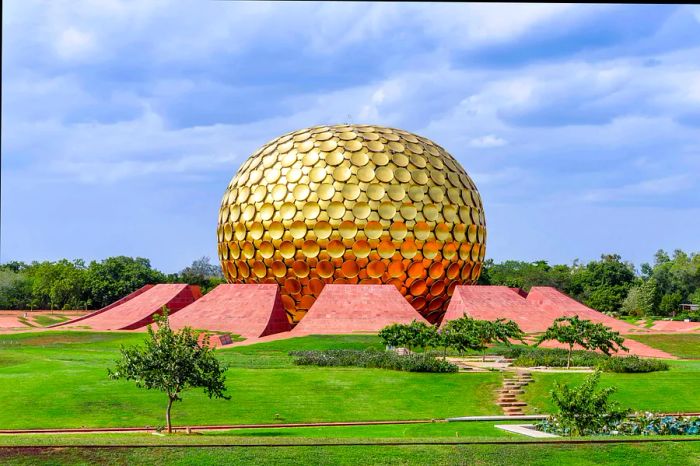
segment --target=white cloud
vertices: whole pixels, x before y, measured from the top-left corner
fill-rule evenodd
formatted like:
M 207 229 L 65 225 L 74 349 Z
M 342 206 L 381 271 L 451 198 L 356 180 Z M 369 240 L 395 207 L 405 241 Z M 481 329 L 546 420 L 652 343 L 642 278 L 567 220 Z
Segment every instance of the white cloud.
M 498 147 L 506 145 L 509 142 L 504 139 L 491 134 L 475 138 L 470 141 L 470 145 L 473 147 L 482 148 L 487 148 Z
M 55 44 L 58 55 L 65 59 L 82 58 L 92 53 L 96 48 L 95 40 L 92 34 L 71 27 L 61 32 Z

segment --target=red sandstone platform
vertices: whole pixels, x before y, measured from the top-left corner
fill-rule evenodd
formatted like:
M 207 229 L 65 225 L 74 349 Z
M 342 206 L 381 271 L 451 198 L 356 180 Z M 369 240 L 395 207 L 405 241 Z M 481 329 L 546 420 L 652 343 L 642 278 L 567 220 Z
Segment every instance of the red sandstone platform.
M 398 323 L 409 323 L 415 320 L 428 323 L 406 300 L 393 285 L 368 285 L 328 284 L 323 289 L 318 298 L 303 318 L 290 333 L 290 337 L 315 334 L 346 334 L 358 332 L 377 332 L 387 325 Z
M 289 331 L 291 327 L 282 303 L 278 284 L 221 284 L 200 299 L 189 305 L 170 318 L 170 327 L 177 329 L 187 326 L 200 330 L 208 330 L 228 332 L 248 338 L 256 338 L 277 333 Z
M 629 352 L 621 351 L 613 354 L 618 356 L 635 355 L 641 357 L 672 359 L 678 359 L 677 357 L 658 349 L 650 347 L 635 340 L 629 339 L 625 339 L 623 345 L 629 349 Z M 559 348 L 568 349 L 568 345 L 563 344 L 555 341 L 546 341 L 539 346 L 546 348 Z M 579 350 L 584 349 L 578 345 L 574 345 L 574 349 Z
M 88 327 L 94 330 L 133 330 L 144 326 L 152 322 L 152 316 L 166 306 L 172 315 L 202 296 L 198 286 L 183 284 L 159 284 L 157 285 L 149 285 L 110 305 L 86 316 L 59 324 L 53 327 Z
M 677 333 L 677 332 L 684 333 L 688 333 L 700 331 L 700 322 L 671 321 L 655 321 L 651 329 L 658 332 Z

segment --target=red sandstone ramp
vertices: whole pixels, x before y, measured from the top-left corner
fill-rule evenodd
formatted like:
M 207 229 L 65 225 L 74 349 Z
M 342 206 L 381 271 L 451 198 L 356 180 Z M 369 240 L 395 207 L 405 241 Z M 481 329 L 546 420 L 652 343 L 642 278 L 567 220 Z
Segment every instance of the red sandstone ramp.
M 221 284 L 200 299 L 189 305 L 170 318 L 171 327 L 177 329 L 187 326 L 201 330 L 208 330 L 228 332 L 248 338 L 256 338 L 281 332 L 289 331 L 291 327 L 282 303 L 278 284 Z
M 559 314 L 548 310 L 542 311 L 538 309 L 533 309 L 532 305 L 516 290 L 505 286 L 473 286 L 457 286 L 441 324 L 442 327 L 450 320 L 454 320 L 465 315 L 480 320 L 495 320 L 499 318 L 515 321 L 524 332 L 529 333 L 544 331 Z
M 46 328 L 52 328 L 62 326 L 70 325 L 98 315 L 107 311 L 124 303 L 149 290 L 155 286 L 151 284 L 147 284 L 126 296 L 96 311 L 74 319 L 49 326 Z
M 377 332 L 386 326 L 396 323 L 409 323 L 415 320 L 428 323 L 406 300 L 393 285 L 368 285 L 326 284 L 317 299 L 303 318 L 290 333 L 290 337 L 315 334 L 347 334 L 357 332 Z
M 164 306 L 168 308 L 171 315 L 193 302 L 201 296 L 200 287 L 184 284 L 157 284 L 117 306 L 109 307 L 91 314 L 81 319 L 76 319 L 63 324 L 67 327 L 88 327 L 94 330 L 133 330 L 144 326 L 152 322 L 152 316 Z
M 581 319 L 585 319 L 601 323 L 621 333 L 643 332 L 645 330 L 591 309 L 551 287 L 533 287 L 530 292 L 526 294 L 517 289 L 501 286 L 457 286 L 442 322 L 444 324 L 449 321 L 466 315 L 476 319 L 487 320 L 494 320 L 501 318 L 515 321 L 525 333 L 543 332 L 559 317 L 578 315 Z
M 578 315 L 581 319 L 585 319 L 604 324 L 616 331 L 623 333 L 629 333 L 642 332 L 645 330 L 609 316 L 590 308 L 562 293 L 556 289 L 551 287 L 533 287 L 528 294 L 526 298 L 527 302 L 537 307 L 539 310 L 547 312 L 554 312 L 560 316 L 571 316 Z

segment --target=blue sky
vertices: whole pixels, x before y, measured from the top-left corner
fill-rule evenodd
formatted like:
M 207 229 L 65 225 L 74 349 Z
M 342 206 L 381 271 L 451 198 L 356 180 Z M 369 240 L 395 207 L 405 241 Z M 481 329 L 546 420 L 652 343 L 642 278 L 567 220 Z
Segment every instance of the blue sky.
M 216 256 L 216 217 L 223 190 L 242 162 L 263 143 L 285 132 L 317 124 L 366 123 L 404 128 L 435 140 L 458 158 L 477 184 L 485 204 L 489 240 L 486 255 L 494 259 L 546 260 L 556 263 L 593 259 L 613 251 L 638 264 L 650 260 L 656 248 L 700 250 L 700 10 L 697 6 L 537 5 L 333 3 L 125 2 L 113 0 L 76 2 L 4 1 L 2 92 L 2 232 L 0 261 L 70 258 L 100 259 L 113 255 L 144 256 L 163 271 L 178 271 L 200 255 Z

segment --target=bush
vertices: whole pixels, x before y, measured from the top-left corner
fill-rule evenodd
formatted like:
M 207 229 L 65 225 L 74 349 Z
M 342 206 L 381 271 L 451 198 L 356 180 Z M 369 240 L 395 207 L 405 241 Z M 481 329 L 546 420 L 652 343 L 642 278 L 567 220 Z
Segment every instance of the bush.
M 595 367 L 607 372 L 630 373 L 643 373 L 664 370 L 668 370 L 669 366 L 664 360 L 644 359 L 634 356 L 609 356 L 589 351 L 578 350 L 572 352 L 571 362 L 573 366 Z M 550 367 L 567 367 L 568 350 L 558 348 L 537 348 L 520 346 L 504 349 L 503 356 L 514 359 L 513 365 L 519 367 L 545 366 Z
M 625 373 L 645 373 L 657 371 L 664 371 L 669 369 L 669 365 L 665 361 L 654 359 L 642 359 L 637 356 L 631 355 L 632 356 L 616 357 L 618 356 L 608 357 L 604 357 L 598 366 L 603 370 L 608 372 Z
M 355 350 L 323 350 L 293 351 L 288 354 L 294 357 L 294 364 L 299 365 L 307 365 L 337 367 L 350 367 L 379 368 L 412 372 L 452 373 L 459 371 L 457 366 L 442 359 L 438 359 L 429 354 L 411 354 L 402 356 L 390 351 L 381 351 L 370 349 L 365 351 Z
M 538 424 L 538 428 L 546 432 L 568 436 L 593 435 L 610 430 L 610 426 L 620 423 L 628 415 L 628 410 L 623 409 L 615 402 L 609 400 L 610 395 L 616 391 L 615 387 L 609 387 L 597 390 L 597 386 L 601 372 L 597 369 L 596 372 L 588 376 L 581 385 L 571 388 L 565 384 L 561 384 L 557 381 L 551 393 L 552 402 L 557 409 L 557 413 L 547 418 L 545 422 Z
M 612 426 L 609 434 L 614 435 L 700 435 L 700 417 L 682 416 L 666 416 L 660 417 L 652 413 L 636 413 L 628 418 Z

